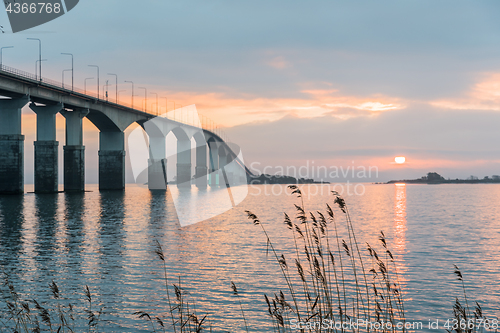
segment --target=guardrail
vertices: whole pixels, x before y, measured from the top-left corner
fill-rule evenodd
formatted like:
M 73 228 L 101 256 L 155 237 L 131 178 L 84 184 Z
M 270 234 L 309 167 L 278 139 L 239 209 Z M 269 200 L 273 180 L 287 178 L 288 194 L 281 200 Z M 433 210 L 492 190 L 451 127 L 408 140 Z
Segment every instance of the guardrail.
M 71 94 L 76 94 L 82 97 L 95 100 L 104 104 L 113 104 L 126 107 L 137 111 L 146 113 L 157 116 L 161 116 L 161 114 L 148 111 L 146 106 L 144 110 L 135 109 L 131 104 L 111 98 L 102 99 L 100 95 L 93 93 L 77 87 L 72 87 L 72 89 L 68 89 L 66 85 L 62 83 L 11 67 L 2 64 L 0 67 L 0 72 L 3 72 L 30 82 L 34 84 L 59 90 L 64 93 Z M 209 118 L 200 114 L 198 117 L 188 109 L 182 107 L 166 112 L 165 117 L 177 122 L 196 127 L 201 126 L 202 129 L 209 131 L 217 135 L 223 140 L 227 142 L 227 135 Z

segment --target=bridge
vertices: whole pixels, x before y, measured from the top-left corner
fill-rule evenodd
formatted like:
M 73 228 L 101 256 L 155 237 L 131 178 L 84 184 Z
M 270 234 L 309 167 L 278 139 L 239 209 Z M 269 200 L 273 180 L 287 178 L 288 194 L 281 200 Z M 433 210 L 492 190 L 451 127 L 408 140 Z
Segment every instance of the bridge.
M 56 139 L 56 113 L 62 114 L 65 119 L 65 137 L 63 169 L 64 192 L 85 191 L 85 149 L 83 139 L 82 119 L 85 117 L 93 123 L 99 131 L 98 173 L 100 190 L 125 190 L 125 130 L 134 123 L 139 124 L 147 134 L 149 146 L 148 177 L 148 185 L 151 190 L 166 190 L 166 137 L 171 131 L 175 135 L 177 142 L 176 182 L 178 186 L 191 186 L 193 179 L 197 188 L 218 187 L 224 180 L 228 186 L 234 173 L 228 172 L 221 173 L 227 165 L 234 161 L 247 175 L 251 172 L 245 167 L 238 155 L 224 140 L 220 131 L 212 124 L 194 119 L 190 122 L 177 119 L 169 119 L 136 109 L 118 101 L 110 101 L 73 87 L 69 89 L 60 83 L 6 66 L 0 65 L 0 114 L 0 194 L 13 194 L 24 193 L 24 136 L 21 130 L 21 109 L 27 105 L 36 115 L 36 140 L 34 144 L 35 160 L 34 158 L 35 193 L 58 193 L 58 149 L 59 143 Z M 196 144 L 194 176 L 192 172 L 191 139 L 195 140 Z

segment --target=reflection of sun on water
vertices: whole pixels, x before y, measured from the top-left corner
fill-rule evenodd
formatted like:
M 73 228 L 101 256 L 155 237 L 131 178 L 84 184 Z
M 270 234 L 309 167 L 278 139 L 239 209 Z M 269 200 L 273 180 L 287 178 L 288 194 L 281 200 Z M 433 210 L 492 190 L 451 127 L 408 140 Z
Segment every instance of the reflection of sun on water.
M 394 225 L 395 245 L 397 254 L 404 254 L 406 251 L 406 236 L 405 238 L 407 228 L 406 225 L 406 184 L 396 184 L 395 189 L 394 214 Z
M 398 269 L 399 273 L 405 273 L 407 268 L 404 265 L 404 256 L 406 253 L 406 232 L 407 228 L 406 213 L 406 184 L 395 184 L 394 211 L 394 247 Z M 402 274 L 402 282 L 406 280 Z

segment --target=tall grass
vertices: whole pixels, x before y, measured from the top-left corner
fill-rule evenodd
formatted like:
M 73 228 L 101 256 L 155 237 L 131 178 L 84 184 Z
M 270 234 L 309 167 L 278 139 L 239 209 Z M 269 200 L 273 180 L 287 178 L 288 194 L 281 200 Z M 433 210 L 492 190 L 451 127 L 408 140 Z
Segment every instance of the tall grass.
M 463 294 L 463 298 L 462 300 L 465 304 L 460 303 L 460 298 L 456 297 L 454 306 L 453 307 L 453 320 L 449 323 L 451 327 L 447 328 L 447 332 L 466 333 L 472 333 L 484 331 L 484 329 L 489 329 L 492 324 L 488 319 L 484 317 L 482 309 L 478 302 L 475 302 L 473 311 L 470 309 L 463 276 L 461 271 L 455 264 L 455 268 L 454 272 L 457 277 L 457 280 L 461 282 L 461 286 Z M 499 329 L 495 329 L 496 333 Z
M 378 249 L 366 243 L 366 253 L 360 249 L 346 202 L 337 192 L 333 192 L 335 208 L 327 204 L 324 212 L 306 212 L 301 190 L 295 185 L 290 185 L 289 189 L 300 199 L 299 204 L 295 204 L 295 215 L 292 219 L 288 214 L 284 213 L 283 222 L 294 242 L 294 254 L 291 259 L 278 252 L 269 235 L 263 222 L 252 212 L 246 211 L 248 218 L 263 231 L 272 255 L 278 264 L 287 287 L 285 291 L 280 290 L 273 295 L 265 295 L 269 315 L 272 319 L 275 332 L 290 332 L 295 329 L 304 332 L 327 332 L 348 331 L 359 332 L 373 330 L 372 323 L 392 323 L 376 330 L 381 332 L 396 331 L 396 323 L 405 323 L 404 303 L 394 258 L 387 245 L 385 235 L 381 231 Z M 334 323 L 359 324 L 345 329 L 346 325 L 335 326 Z
M 6 307 L 5 311 L 0 312 L 0 327 L 2 331 L 7 330 L 18 333 L 39 332 L 80 332 L 74 328 L 76 324 L 74 307 L 62 296 L 58 285 L 53 280 L 48 286 L 53 299 L 43 302 L 39 302 L 34 299 L 27 299 L 18 293 L 8 274 L 3 272 L 3 278 L 2 299 Z M 96 311 L 92 309 L 92 296 L 88 286 L 85 286 L 84 292 L 87 300 L 87 306 L 84 310 L 87 322 L 87 332 L 98 332 L 99 326 L 99 322 L 103 309 Z
M 177 284 L 170 284 L 164 252 L 160 243 L 156 240 L 156 245 L 155 252 L 162 263 L 162 267 L 164 275 L 165 290 L 168 304 L 168 311 L 167 318 L 147 313 L 143 311 L 139 311 L 134 314 L 141 318 L 148 320 L 151 325 L 153 332 L 163 332 L 186 333 L 198 333 L 208 329 L 212 332 L 207 315 L 199 316 L 196 312 L 194 303 L 189 299 L 187 291 L 181 286 L 181 279 L 179 276 Z

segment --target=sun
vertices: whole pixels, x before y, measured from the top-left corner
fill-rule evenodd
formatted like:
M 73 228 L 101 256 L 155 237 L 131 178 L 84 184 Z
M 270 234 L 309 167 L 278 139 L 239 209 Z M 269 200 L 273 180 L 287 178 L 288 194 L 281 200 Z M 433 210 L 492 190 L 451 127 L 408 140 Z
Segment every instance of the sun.
M 406 158 L 403 156 L 398 156 L 397 158 L 396 156 L 394 160 L 396 164 L 404 164 L 406 162 Z

